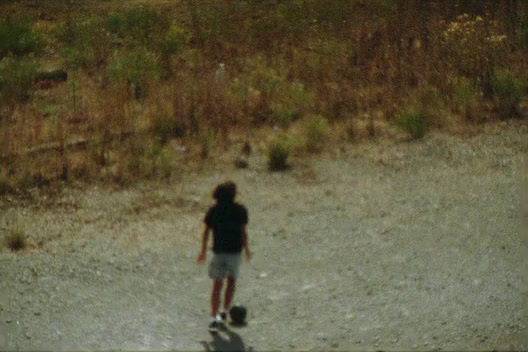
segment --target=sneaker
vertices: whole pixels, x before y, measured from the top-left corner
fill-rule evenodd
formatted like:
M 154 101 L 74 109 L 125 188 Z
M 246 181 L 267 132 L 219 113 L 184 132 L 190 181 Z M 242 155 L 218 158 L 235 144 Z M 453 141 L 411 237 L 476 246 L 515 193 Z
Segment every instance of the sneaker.
M 211 322 L 208 328 L 209 332 L 212 333 L 217 333 L 220 325 L 218 321 L 215 320 Z

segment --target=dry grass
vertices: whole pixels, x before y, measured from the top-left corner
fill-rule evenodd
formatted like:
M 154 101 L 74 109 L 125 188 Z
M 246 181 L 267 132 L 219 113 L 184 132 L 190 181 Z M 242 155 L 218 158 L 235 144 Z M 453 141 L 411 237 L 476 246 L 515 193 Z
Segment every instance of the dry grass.
M 308 152 L 318 152 L 344 139 L 334 132 L 343 126 L 346 140 L 395 135 L 393 128 L 408 110 L 423 115 L 429 127 L 451 130 L 464 119 L 472 123 L 515 117 L 518 103 L 526 96 L 528 79 L 525 59 L 527 24 L 512 14 L 506 3 L 487 4 L 494 10 L 475 4 L 441 6 L 436 2 L 371 2 L 353 1 L 328 4 L 328 0 L 280 3 L 251 1 L 245 3 L 205 1 L 198 6 L 193 2 L 153 2 L 131 1 L 52 3 L 35 8 L 13 3 L 2 5 L 6 13 L 14 16 L 24 12 L 33 24 L 23 30 L 45 43 L 45 51 L 40 46 L 11 52 L 0 60 L 5 65 L 33 60 L 38 70 L 66 68 L 69 81 L 45 87 L 26 84 L 33 73 L 30 65 L 17 65 L 22 81 L 9 76 L 11 90 L 1 89 L 0 131 L 2 151 L 0 191 L 6 191 L 61 179 L 108 179 L 128 183 L 139 177 L 171 177 L 178 152 L 166 147 L 175 139 L 188 146 L 197 145 L 197 158 L 207 158 L 218 145 L 228 146 L 233 129 L 242 130 L 245 136 L 274 125 L 298 134 Z M 89 141 L 76 148 L 58 148 L 27 158 L 25 150 L 50 143 L 66 144 L 79 138 Z M 517 12 L 526 14 L 527 4 L 518 3 Z M 225 63 L 225 72 L 219 77 L 218 63 Z M 305 132 L 294 132 L 303 123 Z M 324 116 L 316 123 L 313 116 Z

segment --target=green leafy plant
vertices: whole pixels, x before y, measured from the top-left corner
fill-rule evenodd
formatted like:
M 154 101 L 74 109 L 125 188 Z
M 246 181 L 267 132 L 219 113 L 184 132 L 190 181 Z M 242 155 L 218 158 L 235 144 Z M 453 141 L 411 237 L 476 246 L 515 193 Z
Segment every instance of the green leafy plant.
M 0 58 L 10 54 L 18 56 L 22 56 L 37 51 L 43 47 L 43 40 L 37 33 L 32 30 L 30 19 L 19 16 L 15 17 L 7 16 L 0 24 Z
M 398 126 L 403 130 L 410 134 L 413 139 L 418 139 L 423 138 L 425 134 L 427 129 L 426 117 L 423 112 L 411 111 L 405 111 L 400 114 L 397 119 Z
M 495 73 L 491 80 L 493 92 L 496 98 L 498 110 L 502 118 L 514 117 L 517 113 L 517 105 L 521 102 L 525 90 L 519 80 L 515 78 L 511 72 L 504 70 L 502 70 Z
M 268 167 L 270 171 L 281 171 L 285 170 L 289 168 L 288 160 L 292 151 L 292 147 L 291 143 L 287 137 L 283 136 L 279 136 L 271 140 L 268 144 Z

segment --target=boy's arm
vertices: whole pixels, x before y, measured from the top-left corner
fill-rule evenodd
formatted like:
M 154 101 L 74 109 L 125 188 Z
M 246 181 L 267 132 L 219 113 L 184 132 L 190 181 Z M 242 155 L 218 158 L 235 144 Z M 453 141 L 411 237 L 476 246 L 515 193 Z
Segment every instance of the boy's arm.
M 206 224 L 206 226 L 203 233 L 202 239 L 201 250 L 197 260 L 198 263 L 202 263 L 205 261 L 206 257 L 207 245 L 209 234 L 210 229 Z
M 243 247 L 245 251 L 246 255 L 246 258 L 248 261 L 251 260 L 252 254 L 249 248 L 248 239 L 246 228 L 245 224 L 242 228 L 242 235 Z

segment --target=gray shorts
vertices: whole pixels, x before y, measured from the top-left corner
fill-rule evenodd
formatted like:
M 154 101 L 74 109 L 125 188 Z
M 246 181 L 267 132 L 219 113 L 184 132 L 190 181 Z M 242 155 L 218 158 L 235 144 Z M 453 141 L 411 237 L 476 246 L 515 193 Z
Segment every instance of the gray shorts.
M 228 277 L 232 277 L 233 279 L 237 279 L 238 277 L 241 260 L 241 253 L 230 254 L 226 253 L 215 253 L 209 265 L 208 275 L 212 279 L 224 279 Z

